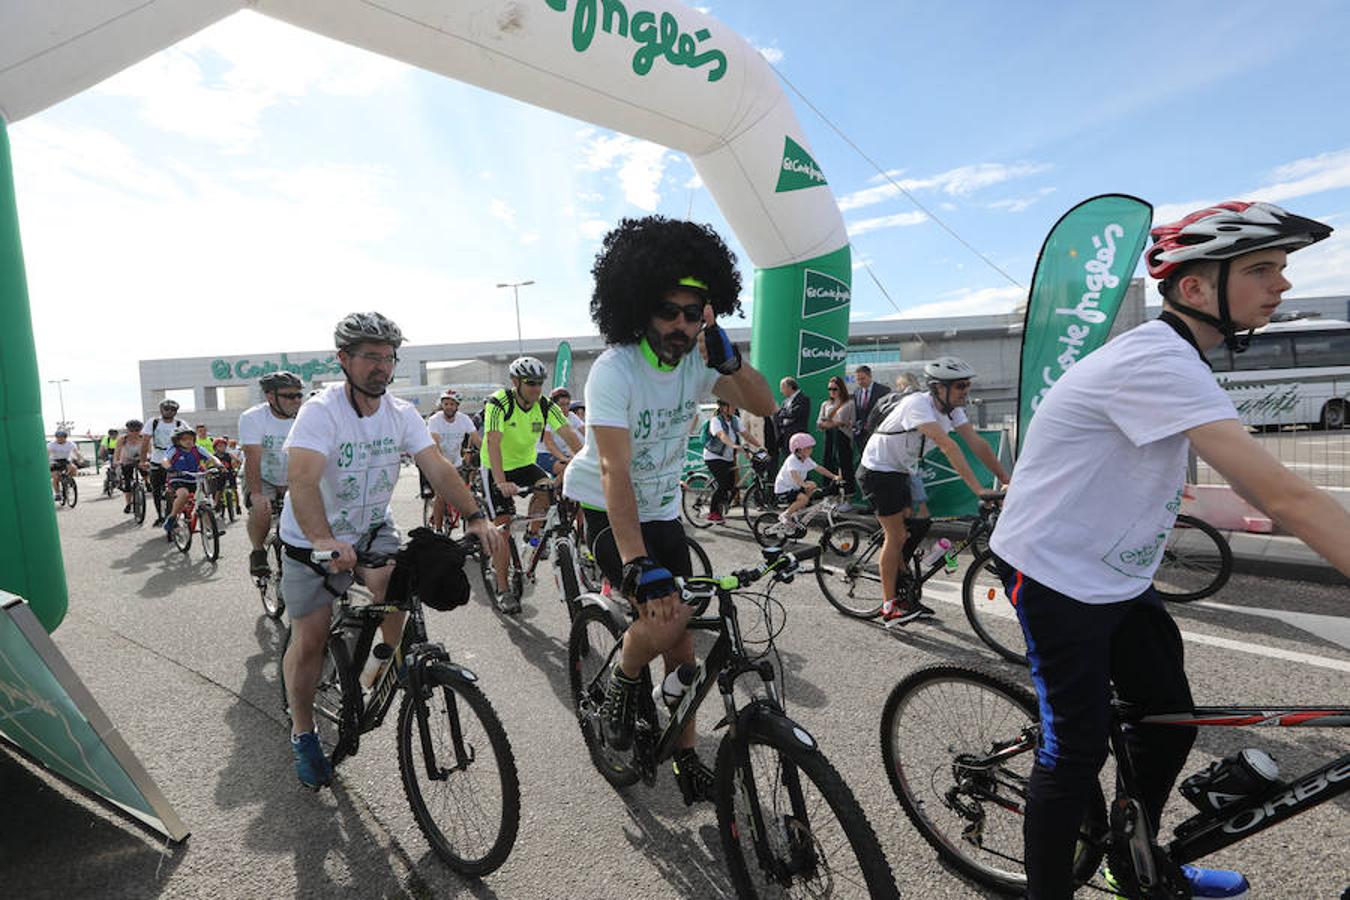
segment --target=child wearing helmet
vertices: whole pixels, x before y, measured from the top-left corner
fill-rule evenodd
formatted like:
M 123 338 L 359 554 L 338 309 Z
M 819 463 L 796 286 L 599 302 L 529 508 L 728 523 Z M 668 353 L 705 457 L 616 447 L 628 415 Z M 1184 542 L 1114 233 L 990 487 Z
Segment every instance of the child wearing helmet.
M 808 503 L 817 486 L 806 477 L 815 472 L 836 482 L 842 480 L 842 475 L 831 471 L 815 463 L 812 457 L 812 451 L 816 443 L 815 438 L 808 432 L 799 432 L 790 437 L 788 447 L 789 451 L 776 476 L 774 486 L 775 496 L 778 502 L 788 504 L 787 509 L 779 515 L 779 521 L 785 528 L 797 530 L 796 514 Z
M 191 500 L 196 488 L 196 480 L 188 474 L 206 470 L 210 466 L 218 465 L 218 460 L 210 453 L 199 446 L 197 429 L 184 423 L 173 432 L 173 448 L 161 465 L 169 474 L 168 485 L 173 494 L 173 503 L 162 524 L 167 537 L 171 540 L 175 519 Z

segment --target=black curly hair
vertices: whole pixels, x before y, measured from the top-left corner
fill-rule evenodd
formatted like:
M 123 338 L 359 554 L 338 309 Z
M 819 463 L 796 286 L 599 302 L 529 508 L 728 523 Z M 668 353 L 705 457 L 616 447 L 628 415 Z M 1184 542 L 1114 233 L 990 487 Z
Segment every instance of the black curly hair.
M 711 226 L 655 215 L 636 219 L 626 218 L 607 234 L 592 269 L 595 285 L 590 305 L 591 317 L 605 341 L 610 344 L 634 344 L 644 335 L 656 303 L 682 279 L 691 276 L 707 284 L 707 298 L 718 317 L 740 311 L 741 280 L 734 255 Z

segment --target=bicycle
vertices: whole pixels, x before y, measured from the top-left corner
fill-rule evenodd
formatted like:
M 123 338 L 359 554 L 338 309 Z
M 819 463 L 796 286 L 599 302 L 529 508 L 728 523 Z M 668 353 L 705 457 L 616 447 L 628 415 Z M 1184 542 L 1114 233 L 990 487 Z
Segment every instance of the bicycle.
M 757 450 L 750 454 L 750 466 L 739 476 L 728 504 L 728 508 L 739 499 L 746 525 L 752 527 L 753 517 L 763 511 L 774 507 L 775 503 L 772 481 L 772 458 L 764 450 Z M 711 498 L 716 489 L 716 482 L 710 471 L 705 468 L 691 473 L 682 480 L 682 510 L 685 520 L 695 528 L 706 529 L 716 523 L 707 520 L 707 513 L 711 511 Z
M 1005 893 L 1020 893 L 1027 887 L 1020 856 L 1027 784 L 1040 732 L 1038 699 L 1027 688 L 985 670 L 943 663 L 923 667 L 899 681 L 882 710 L 881 748 L 889 780 L 907 816 L 940 857 L 985 887 Z M 1137 888 L 1138 896 L 1168 898 L 1190 897 L 1178 866 L 1200 859 L 1350 790 L 1350 753 L 1318 769 L 1247 796 L 1234 796 L 1217 810 L 1201 811 L 1178 825 L 1171 840 L 1162 845 L 1151 831 L 1140 797 L 1133 760 L 1124 739 L 1124 728 L 1140 725 L 1215 726 L 1350 727 L 1350 707 L 1201 707 L 1177 711 L 1149 711 L 1115 702 L 1109 738 L 1121 790 L 1108 811 L 1103 794 L 1092 797 L 1073 868 L 1080 883 L 1090 880 L 1105 857 L 1117 882 Z
M 611 671 L 616 664 L 625 629 L 598 597 L 585 603 L 569 634 L 569 680 L 583 739 L 598 771 L 616 789 L 642 782 L 653 785 L 660 764 L 674 756 L 678 739 L 715 683 L 722 698 L 728 726 L 717 751 L 715 801 L 719 831 L 733 882 L 740 896 L 796 888 L 821 897 L 838 888 L 874 897 L 898 897 L 893 876 L 871 826 L 846 784 L 825 757 L 812 735 L 785 714 L 771 661 L 765 658 L 773 648 L 774 627 L 769 614 L 773 585 L 790 582 L 801 564 L 818 555 L 815 547 L 794 554 L 775 548 L 763 550 L 764 563 L 726 576 L 675 579 L 684 601 L 695 609 L 688 629 L 716 632 L 717 638 L 662 729 L 653 697 L 650 670 L 643 667 L 633 748 L 617 753 L 605 743 L 600 713 Z M 772 580 L 764 595 L 769 649 L 753 658 L 746 649 L 733 597 L 766 576 Z M 738 677 L 757 674 L 766 694 L 738 707 L 733 688 Z M 716 616 L 701 615 L 714 598 L 719 602 Z
M 146 475 L 142 468 L 138 465 L 133 471 L 131 483 L 129 490 L 132 496 L 132 512 L 133 518 L 137 525 L 143 525 L 146 513 L 147 497 L 147 490 L 145 481 Z
M 879 559 L 885 533 L 878 527 L 852 522 L 842 522 L 827 529 L 819 541 L 821 553 L 815 570 L 817 581 L 827 600 L 841 613 L 858 619 L 873 619 L 880 615 L 884 599 L 880 576 Z M 917 552 L 904 563 L 897 584 L 897 590 L 905 590 L 910 603 L 920 602 L 925 582 L 948 567 L 947 560 L 970 548 L 987 548 L 988 535 L 992 534 L 1005 491 L 981 491 L 978 516 L 970 519 L 906 519 L 908 529 L 922 541 L 934 522 L 969 522 L 966 534 L 943 554 L 934 557 L 924 572 L 922 553 Z M 980 622 L 967 603 L 966 614 L 977 634 L 984 638 Z
M 78 503 L 78 486 L 74 478 L 63 468 L 59 477 L 59 488 L 58 493 L 60 505 L 73 509 Z
M 191 546 L 194 532 L 200 532 L 204 557 L 213 563 L 219 559 L 219 526 L 211 497 L 202 482 L 210 476 L 208 472 L 174 473 L 173 477 L 180 479 L 190 478 L 194 483 L 189 502 L 175 519 L 170 534 L 173 543 L 181 553 L 187 554 Z M 173 501 L 173 492 L 171 484 L 165 495 L 166 510 L 171 509 Z
M 230 523 L 234 522 L 241 511 L 239 505 L 239 497 L 236 480 L 233 473 L 222 471 L 220 476 L 224 481 L 213 494 L 216 507 L 223 510 Z
M 1168 537 L 1153 585 L 1162 599 L 1173 602 L 1188 602 L 1210 596 L 1225 585 L 1232 571 L 1233 563 L 1231 549 L 1223 535 L 1203 520 L 1185 514 L 1177 516 L 1177 523 Z M 963 605 L 974 630 L 991 649 L 1010 662 L 1023 666 L 1027 665 L 1025 639 L 1015 612 L 1005 597 L 1004 585 L 995 568 L 992 552 L 986 550 L 975 557 L 963 579 Z
M 117 468 L 109 458 L 104 468 L 104 478 L 102 486 L 102 493 L 105 498 L 110 498 L 121 489 L 120 480 L 118 476 Z
M 756 541 L 761 547 L 780 546 L 787 542 L 798 540 L 806 536 L 811 525 L 819 518 L 824 518 L 826 529 L 833 528 L 839 521 L 836 517 L 842 504 L 841 487 L 838 482 L 831 482 L 818 490 L 809 503 L 796 514 L 796 525 L 786 525 L 780 521 L 778 512 L 771 511 L 760 514 L 751 523 L 751 530 Z
M 492 873 L 507 860 L 518 834 L 520 807 L 519 777 L 506 731 L 471 670 L 453 661 L 444 645 L 428 640 L 422 601 L 414 589 L 400 602 L 375 604 L 363 585 L 355 583 L 337 598 L 314 705 L 316 723 L 326 724 L 320 739 L 333 767 L 359 752 L 361 736 L 382 726 L 399 690 L 403 693 L 396 724 L 397 759 L 405 796 L 422 833 L 437 856 L 452 870 L 474 879 Z M 409 614 L 399 644 L 367 693 L 359 681 L 385 615 L 399 611 Z M 393 557 L 358 553 L 358 562 L 363 567 L 381 567 Z M 336 555 L 313 552 L 309 558 L 316 563 L 326 562 Z M 290 710 L 282 675 L 283 705 Z
M 273 496 L 270 502 L 272 517 L 272 522 L 268 537 L 264 545 L 270 561 L 270 574 L 265 576 L 257 575 L 252 577 L 258 590 L 265 615 L 272 620 L 280 620 L 286 607 L 282 589 L 282 565 L 281 560 L 284 549 L 284 544 L 280 537 L 280 520 L 285 501 L 280 497 Z
M 458 509 L 448 501 L 443 504 L 442 521 L 439 527 L 434 526 L 434 514 L 436 510 L 436 498 L 434 494 L 428 495 L 424 490 L 422 494 L 423 500 L 422 525 L 433 531 L 450 537 L 454 529 L 460 525 L 461 515 Z M 477 469 L 464 464 L 458 470 L 464 483 L 473 491 L 477 484 Z

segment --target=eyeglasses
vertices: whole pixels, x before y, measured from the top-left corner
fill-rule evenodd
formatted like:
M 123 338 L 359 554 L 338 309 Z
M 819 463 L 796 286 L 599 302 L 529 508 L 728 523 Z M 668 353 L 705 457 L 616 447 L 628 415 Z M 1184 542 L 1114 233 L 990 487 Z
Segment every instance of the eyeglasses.
M 295 400 L 303 397 L 303 392 L 297 392 L 276 392 L 277 397 L 289 400 Z
M 522 383 L 525 385 L 534 386 L 540 386 L 543 384 L 543 380 L 539 379 L 522 379 Z
M 832 393 L 839 392 L 839 388 L 831 386 L 827 390 Z
M 667 322 L 676 320 L 682 314 L 687 322 L 696 323 L 701 321 L 703 314 L 704 303 L 679 305 L 663 300 L 655 309 L 654 314 L 660 319 Z
M 355 358 L 360 359 L 371 364 L 396 365 L 399 360 L 398 354 L 379 354 L 368 352 L 351 354 Z

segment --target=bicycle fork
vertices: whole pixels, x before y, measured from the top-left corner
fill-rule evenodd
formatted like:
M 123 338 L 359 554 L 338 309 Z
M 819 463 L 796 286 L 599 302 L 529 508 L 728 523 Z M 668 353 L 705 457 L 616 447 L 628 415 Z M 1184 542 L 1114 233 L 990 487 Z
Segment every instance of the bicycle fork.
M 443 693 L 451 735 L 451 751 L 455 764 L 447 768 L 438 764 L 430 730 L 431 707 L 428 703 L 438 682 L 427 679 L 426 674 L 434 666 L 443 678 L 471 685 L 476 682 L 477 676 L 469 670 L 452 662 L 444 648 L 436 643 L 411 647 L 407 657 L 409 688 L 414 706 L 425 768 L 429 780 L 444 781 L 453 773 L 467 770 L 475 758 L 474 748 L 466 743 L 455 694 L 448 685 L 439 684 Z

